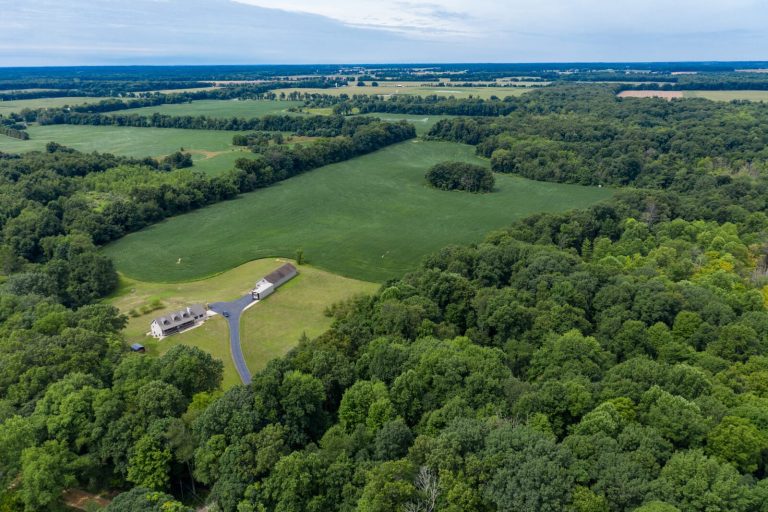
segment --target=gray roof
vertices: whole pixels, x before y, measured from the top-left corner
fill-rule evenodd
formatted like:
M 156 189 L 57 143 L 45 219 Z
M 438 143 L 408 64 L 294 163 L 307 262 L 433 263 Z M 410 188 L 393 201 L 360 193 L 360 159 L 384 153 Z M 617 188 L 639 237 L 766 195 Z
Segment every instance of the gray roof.
M 138 343 L 134 343 L 131 345 L 131 349 L 135 351 L 141 350 L 145 348 L 144 346 Z
M 158 322 L 163 331 L 179 326 L 194 320 L 195 317 L 205 316 L 205 310 L 202 305 L 196 304 L 186 308 L 155 319 L 154 321 Z
M 296 268 L 290 263 L 286 263 L 274 271 L 263 278 L 265 280 L 273 284 L 278 283 L 283 281 L 287 278 L 295 276 L 298 273 Z

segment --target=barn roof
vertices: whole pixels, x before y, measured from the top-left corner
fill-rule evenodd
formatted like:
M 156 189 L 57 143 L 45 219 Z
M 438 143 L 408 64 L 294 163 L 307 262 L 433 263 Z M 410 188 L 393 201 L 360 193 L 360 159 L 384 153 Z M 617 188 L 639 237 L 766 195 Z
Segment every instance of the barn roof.
M 286 278 L 287 277 L 291 277 L 297 274 L 297 269 L 290 263 L 286 263 L 263 278 L 265 280 L 273 284 L 277 283 Z

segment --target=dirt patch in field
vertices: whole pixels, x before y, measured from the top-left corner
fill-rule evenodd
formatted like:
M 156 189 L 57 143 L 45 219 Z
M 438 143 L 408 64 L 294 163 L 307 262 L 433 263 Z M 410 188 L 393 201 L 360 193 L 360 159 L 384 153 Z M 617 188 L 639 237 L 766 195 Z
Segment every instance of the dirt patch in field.
M 619 93 L 618 96 L 623 98 L 627 97 L 636 98 L 663 98 L 669 100 L 679 98 L 683 98 L 683 91 L 664 91 L 642 90 L 627 90 Z

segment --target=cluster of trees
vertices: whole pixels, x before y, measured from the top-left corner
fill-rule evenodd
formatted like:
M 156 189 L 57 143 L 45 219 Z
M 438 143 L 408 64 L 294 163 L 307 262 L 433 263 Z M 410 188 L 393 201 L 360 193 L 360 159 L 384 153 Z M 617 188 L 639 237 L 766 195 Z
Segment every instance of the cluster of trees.
M 257 144 L 249 147 L 258 154 L 258 158 L 241 158 L 236 161 L 236 170 L 241 172 L 237 179 L 240 191 L 254 190 L 322 166 L 342 161 L 378 150 L 389 145 L 404 141 L 415 137 L 415 128 L 407 122 L 392 123 L 384 122 L 366 122 L 357 126 L 351 134 L 330 138 L 319 139 L 311 144 L 298 144 L 266 145 L 257 143 L 262 139 L 253 139 Z M 356 120 L 365 118 L 352 118 Z
M 14 119 L 0 116 L 0 135 L 4 135 L 10 137 L 22 140 L 29 140 L 29 133 L 25 131 L 26 125 L 18 122 Z
M 495 181 L 493 174 L 489 169 L 479 165 L 462 162 L 451 161 L 439 163 L 430 168 L 425 177 L 428 183 L 434 187 L 444 190 L 462 190 L 472 192 L 492 192 L 494 187 Z
M 234 135 L 232 143 L 236 146 L 266 146 L 270 144 L 282 144 L 285 142 L 285 138 L 282 132 L 254 132 L 250 133 Z
M 698 100 L 674 102 L 652 99 L 648 102 L 626 101 L 614 98 L 609 90 L 588 90 L 580 94 L 582 101 L 579 111 L 570 110 L 571 100 L 563 101 L 561 90 L 552 89 L 527 100 L 512 115 L 498 119 L 482 118 L 441 120 L 430 130 L 429 137 L 477 145 L 478 154 L 491 158 L 493 171 L 518 174 L 532 179 L 585 184 L 632 185 L 653 188 L 665 188 L 689 179 L 692 174 L 753 175 L 762 173 L 766 162 L 768 137 L 759 127 L 768 121 L 768 111 L 759 104 L 742 105 Z

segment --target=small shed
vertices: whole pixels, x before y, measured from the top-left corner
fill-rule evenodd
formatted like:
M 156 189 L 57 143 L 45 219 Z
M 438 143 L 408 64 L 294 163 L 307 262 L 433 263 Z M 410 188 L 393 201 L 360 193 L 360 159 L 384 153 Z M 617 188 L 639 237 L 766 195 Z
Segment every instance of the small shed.
M 143 353 L 145 353 L 146 350 L 144 346 L 138 343 L 133 343 L 130 347 L 132 352 Z

